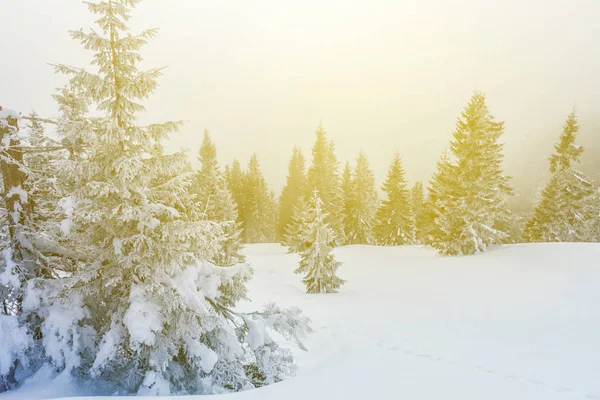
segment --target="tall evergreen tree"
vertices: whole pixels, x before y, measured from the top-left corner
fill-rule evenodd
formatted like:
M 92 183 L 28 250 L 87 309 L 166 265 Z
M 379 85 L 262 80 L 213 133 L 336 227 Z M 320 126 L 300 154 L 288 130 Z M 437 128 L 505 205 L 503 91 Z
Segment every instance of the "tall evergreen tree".
M 299 147 L 294 146 L 293 153 L 288 166 L 288 173 L 285 184 L 283 188 L 279 199 L 278 218 L 276 236 L 278 241 L 285 243 L 285 234 L 287 229 L 293 222 L 294 209 L 304 196 L 306 192 L 306 188 L 307 184 L 306 179 L 305 160 Z
M 335 293 L 344 282 L 341 278 L 337 277 L 336 273 L 341 263 L 335 260 L 332 251 L 335 241 L 335 233 L 326 222 L 327 214 L 324 210 L 324 205 L 319 196 L 317 191 L 315 190 L 309 202 L 308 207 L 302 218 L 303 222 L 300 231 L 301 242 L 306 243 L 300 254 L 301 258 L 299 266 L 294 272 L 299 274 L 301 273 L 305 275 L 303 280 L 307 289 L 307 293 Z
M 245 261 L 241 251 L 241 232 L 236 205 L 218 165 L 216 147 L 211 138 L 209 131 L 205 129 L 202 143 L 199 152 L 200 169 L 195 173 L 192 190 L 206 217 L 210 221 L 219 222 L 223 227 L 225 238 L 222 242 L 222 248 L 211 261 L 216 265 L 223 266 L 229 266 Z
M 246 243 L 258 243 L 271 242 L 274 240 L 275 216 L 275 211 L 274 196 L 269 190 L 261 171 L 257 156 L 253 154 L 250 159 L 244 177 L 244 194 L 243 217 L 244 239 Z
M 413 211 L 404 171 L 400 156 L 397 152 L 388 170 L 382 189 L 386 196 L 386 200 L 383 200 L 377 212 L 377 224 L 375 230 L 377 244 L 389 246 L 408 244 L 412 244 L 415 239 L 415 225 Z
M 513 193 L 508 183 L 508 177 L 503 174 L 503 163 L 502 144 L 498 142 L 504 131 L 504 123 L 495 121 L 489 111 L 483 94 L 475 92 L 458 121 L 451 145 L 451 151 L 456 160 L 455 170 L 456 176 L 456 197 L 452 199 L 444 199 L 445 193 L 441 197 L 446 204 L 448 214 L 436 220 L 437 229 L 452 234 L 447 236 L 445 241 L 432 244 L 443 255 L 471 254 L 484 251 L 489 245 L 501 243 L 508 234 L 502 228 L 511 215 L 507 203 L 507 196 Z
M 341 245 L 345 243 L 343 224 L 343 197 L 341 189 L 341 183 L 338 168 L 338 163 L 335 153 L 335 147 L 333 142 L 327 140 L 326 132 L 320 124 L 316 131 L 316 140 L 312 150 L 312 161 L 307 173 L 308 189 L 310 191 L 317 190 L 324 206 L 324 209 L 328 216 L 326 221 L 335 234 L 336 240 L 336 245 Z
M 423 228 L 418 224 L 419 216 L 423 211 L 425 201 L 423 185 L 421 181 L 417 181 L 413 186 L 410 191 L 411 206 L 412 208 L 415 224 L 415 239 L 418 243 L 422 243 L 423 237 Z
M 346 224 L 347 228 L 347 241 L 351 244 L 373 244 L 375 241 L 373 229 L 376 223 L 376 216 L 378 205 L 378 198 L 375 186 L 374 174 L 370 169 L 366 156 L 362 151 L 357 158 L 352 181 L 352 204 L 348 214 L 344 216 L 347 220 Z
M 583 151 L 583 147 L 574 143 L 579 129 L 579 125 L 574 110 L 566 120 L 559 141 L 555 146 L 555 152 L 550 158 L 550 168 L 551 176 L 531 219 L 527 222 L 523 236 L 526 241 L 533 242 L 546 242 L 579 241 L 584 240 L 585 222 L 597 216 L 589 215 L 590 208 L 586 208 L 586 200 L 594 191 L 593 184 L 580 172 L 574 168 L 579 161 Z
M 72 190 L 68 217 L 68 246 L 86 254 L 67 273 L 50 279 L 41 278 L 29 280 L 23 320 L 25 333 L 35 331 L 35 335 L 23 335 L 23 341 L 39 361 L 28 365 L 49 365 L 55 370 L 110 382 L 120 390 L 141 394 L 210 393 L 242 389 L 278 381 L 292 371 L 290 353 L 279 348 L 264 329 L 273 328 L 293 339 L 297 326 L 306 333 L 305 323 L 295 310 L 287 312 L 270 305 L 263 314 L 237 314 L 228 307 L 245 296 L 244 278 L 251 272 L 246 265 L 222 269 L 206 261 L 219 251 L 223 233 L 220 223 L 203 220 L 189 189 L 191 170 L 184 152 L 166 155 L 160 142 L 180 124 L 171 122 L 139 126 L 135 115 L 144 108 L 138 101 L 147 97 L 156 87 L 160 70 L 138 71 L 137 65 L 141 58 L 136 51 L 157 32 L 150 30 L 134 36 L 127 31 L 127 23 L 136 0 L 105 0 L 87 5 L 97 17 L 98 31 L 74 31 L 71 35 L 94 53 L 98 73 L 60 65 L 56 70 L 71 75 L 70 84 L 78 89 L 73 109 L 63 102 L 58 128 L 66 143 L 80 144 L 79 150 L 60 162 L 60 184 Z M 95 104 L 98 116 L 91 117 L 72 110 L 85 108 Z

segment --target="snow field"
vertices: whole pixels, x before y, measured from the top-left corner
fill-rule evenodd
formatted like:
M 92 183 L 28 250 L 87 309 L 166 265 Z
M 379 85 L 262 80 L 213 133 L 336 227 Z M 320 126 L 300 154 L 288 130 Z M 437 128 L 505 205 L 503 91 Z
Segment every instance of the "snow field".
M 311 318 L 314 331 L 305 342 L 308 351 L 295 350 L 299 372 L 296 377 L 277 384 L 245 392 L 214 396 L 192 396 L 188 399 L 255 400 L 282 399 L 421 399 L 501 400 L 512 399 L 542 400 L 579 399 L 592 400 L 600 398 L 600 244 L 554 243 L 501 246 L 481 255 L 465 257 L 439 257 L 433 250 L 419 246 L 390 247 L 350 246 L 335 249 L 336 258 L 344 263 L 338 275 L 347 281 L 338 294 L 306 294 L 300 276 L 293 273 L 300 257 L 275 244 L 247 246 L 245 251 L 256 272 L 249 285 L 251 302 L 244 302 L 237 307 L 243 311 L 257 309 L 270 300 L 283 307 L 298 306 Z M 67 396 L 92 394 L 98 390 L 65 377 L 49 382 L 49 375 L 17 391 L 0 395 L 0 400 L 45 399 Z

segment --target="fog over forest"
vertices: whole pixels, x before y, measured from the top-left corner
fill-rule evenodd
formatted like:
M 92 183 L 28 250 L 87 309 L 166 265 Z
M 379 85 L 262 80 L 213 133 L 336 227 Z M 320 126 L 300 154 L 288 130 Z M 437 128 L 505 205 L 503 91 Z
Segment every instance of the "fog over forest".
M 486 93 L 491 113 L 506 124 L 505 141 L 506 170 L 520 195 L 512 200 L 521 208 L 530 209 L 534 203 L 531 195 L 542 188 L 549 175 L 547 158 L 569 112 L 576 107 L 581 127 L 578 142 L 585 147 L 582 169 L 589 175 L 600 179 L 600 95 L 600 49 L 595 41 L 600 35 L 600 3 L 592 0 L 476 1 L 383 1 L 358 2 L 309 0 L 298 3 L 270 0 L 258 2 L 180 0 L 168 3 L 160 0 L 147 0 L 133 12 L 132 30 L 158 25 L 160 33 L 144 50 L 144 67 L 168 65 L 156 94 L 147 101 L 147 120 L 181 119 L 187 121 L 181 131 L 170 138 L 168 149 L 187 148 L 194 163 L 205 127 L 211 131 L 223 166 L 236 158 L 245 165 L 251 153 L 256 151 L 269 186 L 279 194 L 293 145 L 299 145 L 308 157 L 316 126 L 321 122 L 334 142 L 342 165 L 363 150 L 369 159 L 379 186 L 395 151 L 401 152 L 409 181 L 430 179 L 438 158 L 450 139 L 458 116 L 474 90 Z M 64 77 L 55 74 L 48 62 L 87 66 L 91 56 L 70 39 L 65 31 L 91 25 L 93 19 L 79 0 L 32 0 L 3 2 L 2 14 L 15 16 L 0 23 L 4 53 L 9 55 L 0 66 L 0 75 L 11 79 L 3 79 L 2 96 L 24 112 L 33 106 L 41 116 L 54 117 L 58 111 L 50 94 L 64 83 Z

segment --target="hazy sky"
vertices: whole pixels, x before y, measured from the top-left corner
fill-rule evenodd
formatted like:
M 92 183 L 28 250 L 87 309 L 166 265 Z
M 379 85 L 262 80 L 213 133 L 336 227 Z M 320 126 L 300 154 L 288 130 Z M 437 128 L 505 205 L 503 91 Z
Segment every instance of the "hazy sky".
M 361 148 L 369 157 L 379 186 L 394 152 L 400 151 L 410 180 L 427 180 L 434 170 L 437 159 L 450 140 L 456 119 L 474 89 L 486 92 L 491 112 L 500 120 L 506 121 L 505 148 L 507 171 L 520 191 L 543 184 L 549 155 L 567 114 L 576 106 L 582 126 L 580 142 L 588 147 L 588 157 L 600 157 L 600 0 L 372 0 L 232 1 L 178 0 L 144 0 L 133 13 L 132 28 L 160 27 L 160 35 L 143 50 L 144 66 L 168 66 L 158 91 L 147 103 L 147 120 L 183 119 L 188 123 L 168 144 L 169 149 L 188 148 L 194 159 L 205 127 L 212 131 L 222 165 L 235 157 L 245 164 L 253 151 L 257 153 L 267 179 L 277 193 L 283 183 L 293 145 L 298 143 L 308 157 L 319 120 L 336 143 L 340 161 L 353 160 Z M 0 64 L 0 103 L 25 111 L 34 108 L 43 116 L 55 116 L 56 107 L 49 94 L 64 82 L 47 63 L 63 63 L 86 66 L 91 56 L 66 34 L 69 29 L 89 28 L 93 19 L 79 0 L 0 0 L 2 56 Z

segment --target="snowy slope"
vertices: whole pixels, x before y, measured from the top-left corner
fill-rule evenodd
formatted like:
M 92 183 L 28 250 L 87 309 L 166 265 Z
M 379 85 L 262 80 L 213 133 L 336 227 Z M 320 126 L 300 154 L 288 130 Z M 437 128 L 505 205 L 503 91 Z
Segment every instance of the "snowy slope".
M 442 258 L 429 249 L 418 247 L 385 248 L 364 246 L 353 246 L 336 249 L 336 256 L 344 262 L 339 275 L 347 281 L 340 293 L 331 295 L 306 295 L 299 276 L 293 274 L 298 258 L 277 245 L 252 245 L 245 250 L 255 269 L 255 276 L 250 285 L 251 304 L 241 304 L 239 308 L 251 310 L 270 300 L 285 306 L 298 305 L 312 318 L 315 331 L 306 341 L 309 352 L 297 351 L 298 376 L 281 383 L 252 391 L 213 397 L 225 400 L 307 399 L 447 399 L 518 399 L 539 400 L 566 399 L 600 399 L 600 244 L 528 244 L 499 247 L 485 254 L 468 257 Z M 0 396 L 0 400 L 39 399 L 93 393 L 96 389 L 61 381 L 49 382 L 41 376 L 31 386 Z M 197 396 L 204 400 L 214 396 Z

